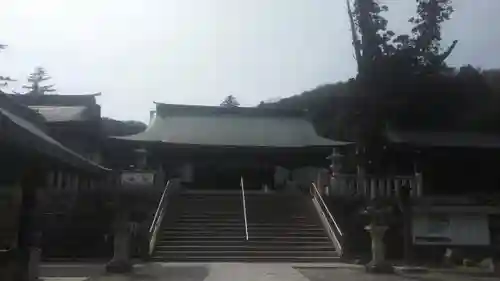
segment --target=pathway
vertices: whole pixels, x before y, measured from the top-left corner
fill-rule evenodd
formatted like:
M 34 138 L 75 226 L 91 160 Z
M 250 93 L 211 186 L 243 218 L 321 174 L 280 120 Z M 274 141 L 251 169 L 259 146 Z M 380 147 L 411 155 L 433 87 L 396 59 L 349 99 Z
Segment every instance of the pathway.
M 333 280 L 352 281 L 446 281 L 481 281 L 498 280 L 497 278 L 487 277 L 478 277 L 439 273 L 432 273 L 413 275 L 376 275 L 366 274 L 362 267 L 343 264 L 319 264 L 315 265 L 309 264 L 269 263 L 149 263 L 135 266 L 134 273 L 126 275 L 117 275 L 105 274 L 102 266 L 93 265 L 68 265 L 60 267 L 53 266 L 49 268 L 42 268 L 42 280 L 47 281 L 158 281 L 166 280 L 185 281 L 329 281 Z M 47 276 L 49 272 L 51 276 Z

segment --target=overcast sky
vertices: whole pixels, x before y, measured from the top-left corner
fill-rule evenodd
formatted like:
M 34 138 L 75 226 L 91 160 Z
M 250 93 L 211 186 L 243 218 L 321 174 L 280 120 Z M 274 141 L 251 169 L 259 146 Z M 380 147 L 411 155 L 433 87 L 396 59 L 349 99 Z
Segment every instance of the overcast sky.
M 0 56 L 0 73 L 23 81 L 36 65 L 46 67 L 60 94 L 80 94 L 102 92 L 99 101 L 103 109 L 103 115 L 121 119 L 148 120 L 148 110 L 153 109 L 153 102 L 218 105 L 225 96 L 233 93 L 243 105 L 252 106 L 263 100 L 294 95 L 322 84 L 344 80 L 355 75 L 355 67 L 344 0 L 58 0 L 3 0 L 0 11 L 0 43 L 10 45 Z M 496 0 L 454 0 L 456 11 L 452 21 L 446 24 L 444 34 L 446 43 L 458 38 L 459 44 L 448 62 L 454 65 L 470 64 L 484 68 L 500 67 L 500 1 Z M 390 27 L 398 32 L 408 32 L 407 18 L 414 13 L 415 0 L 384 0 L 392 10 L 387 16 L 390 21 Z M 12 83 L 6 90 L 13 88 L 20 90 L 21 83 Z

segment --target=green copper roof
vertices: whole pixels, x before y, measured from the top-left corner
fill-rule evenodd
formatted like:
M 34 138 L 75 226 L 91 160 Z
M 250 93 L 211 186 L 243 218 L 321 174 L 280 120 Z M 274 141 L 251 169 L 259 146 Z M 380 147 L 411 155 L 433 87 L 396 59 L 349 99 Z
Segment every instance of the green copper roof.
M 144 132 L 134 135 L 115 138 L 133 141 L 152 142 L 159 142 L 173 144 L 180 144 L 214 146 L 261 147 L 292 148 L 322 146 L 342 146 L 350 143 L 331 140 L 318 136 L 312 124 L 307 120 L 296 114 L 279 114 L 272 114 L 268 111 L 264 112 L 262 110 L 249 108 L 227 109 L 215 107 L 185 106 L 170 105 L 173 110 L 169 111 L 169 105 L 160 104 L 157 109 L 161 109 Z

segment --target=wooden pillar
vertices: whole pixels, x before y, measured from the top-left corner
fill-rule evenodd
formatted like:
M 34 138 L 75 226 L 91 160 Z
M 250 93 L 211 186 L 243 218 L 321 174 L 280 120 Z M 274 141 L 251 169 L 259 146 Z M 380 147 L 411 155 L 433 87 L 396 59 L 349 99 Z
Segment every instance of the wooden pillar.
M 64 175 L 62 171 L 57 171 L 56 174 L 57 179 L 56 182 L 56 189 L 58 190 L 62 190 L 63 188 L 63 179 Z
M 49 171 L 48 172 L 46 178 L 46 187 L 49 189 L 54 189 L 56 186 L 56 172 L 51 170 Z
M 67 190 L 71 190 L 72 186 L 71 187 L 72 183 L 72 179 L 71 172 L 70 174 L 69 172 L 65 174 L 64 186 L 63 188 Z
M 79 179 L 79 175 L 77 174 L 75 174 L 73 178 L 73 189 L 78 192 L 79 190 L 80 192 Z

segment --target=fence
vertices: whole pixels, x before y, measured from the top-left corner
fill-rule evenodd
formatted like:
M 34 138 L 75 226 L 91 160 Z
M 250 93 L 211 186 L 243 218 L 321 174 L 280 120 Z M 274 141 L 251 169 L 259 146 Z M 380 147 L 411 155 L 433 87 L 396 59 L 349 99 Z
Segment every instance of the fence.
M 363 197 L 373 199 L 383 197 L 389 198 L 398 196 L 403 186 L 407 186 L 411 188 L 411 197 L 422 197 L 422 177 L 418 174 L 414 176 L 392 176 L 388 177 L 364 176 L 345 174 L 336 174 L 331 177 L 329 185 L 326 186 L 324 191 L 326 195 L 340 197 Z

